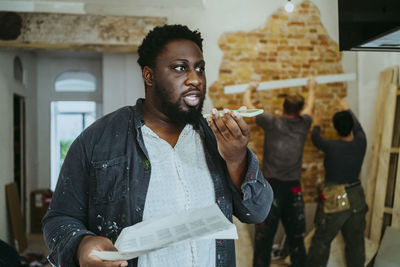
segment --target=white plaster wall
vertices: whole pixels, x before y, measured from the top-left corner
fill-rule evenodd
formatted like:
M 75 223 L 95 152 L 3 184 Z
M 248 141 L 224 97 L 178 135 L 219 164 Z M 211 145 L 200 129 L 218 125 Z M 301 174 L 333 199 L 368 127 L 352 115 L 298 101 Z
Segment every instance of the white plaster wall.
M 29 193 L 32 189 L 33 182 L 37 181 L 36 132 L 36 75 L 35 56 L 30 53 L 19 52 L 21 53 L 1 51 L 0 54 L 0 123 L 1 127 L 0 134 L 0 189 L 2 193 L 0 193 L 0 239 L 9 241 L 10 236 L 5 189 L 5 185 L 14 181 L 13 137 L 13 94 L 17 94 L 25 98 L 26 115 L 26 130 L 26 135 L 25 139 L 26 145 L 26 191 L 28 192 L 25 204 L 27 208 L 26 225 L 30 219 L 29 204 Z M 24 73 L 24 81 L 23 85 L 13 79 L 13 64 L 15 56 L 19 56 L 23 65 Z
M 135 105 L 137 98 L 144 98 L 144 87 L 140 68 L 136 61 L 138 57 L 138 53 L 121 54 L 123 53 L 103 53 L 103 110 L 105 115 L 121 107 L 128 105 Z
M 13 152 L 12 143 L 12 94 L 8 78 L 9 73 L 5 63 L 9 62 L 10 55 L 4 53 L 0 53 L 0 123 L 1 127 L 0 134 L 0 156 L 0 187 L 1 191 L 0 206 L 0 239 L 7 241 L 9 240 L 8 230 L 9 228 L 7 221 L 7 206 L 5 190 L 5 185 L 13 181 L 13 163 L 12 150 Z
M 36 55 L 32 53 L 23 53 L 19 55 L 22 61 L 25 70 L 24 73 L 24 81 L 25 87 L 18 86 L 19 90 L 15 90 L 14 92 L 25 97 L 26 111 L 26 127 L 25 131 L 26 153 L 26 178 L 27 182 L 26 187 L 26 206 L 27 212 L 25 220 L 27 228 L 27 232 L 30 232 L 30 192 L 36 189 L 35 184 L 38 179 L 37 172 L 38 168 L 37 147 L 37 105 L 36 107 L 37 98 L 36 75 L 37 75 L 36 68 Z
M 400 65 L 400 52 L 358 52 L 358 63 L 359 77 L 358 81 L 359 95 L 360 115 L 360 119 L 363 124 L 368 136 L 372 136 L 373 132 L 373 124 L 375 117 L 375 108 L 380 72 L 389 67 Z

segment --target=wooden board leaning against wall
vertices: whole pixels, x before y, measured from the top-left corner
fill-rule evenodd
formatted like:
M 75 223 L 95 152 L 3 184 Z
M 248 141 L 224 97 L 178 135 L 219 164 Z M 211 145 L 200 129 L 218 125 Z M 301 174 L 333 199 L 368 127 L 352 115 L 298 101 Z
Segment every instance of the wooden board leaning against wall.
M 368 179 L 366 197 L 369 208 L 367 216 L 367 222 L 366 235 L 372 240 L 379 243 L 386 226 L 390 225 L 396 227 L 400 227 L 400 184 L 396 178 L 400 176 L 399 158 L 400 146 L 400 129 L 398 126 L 400 122 L 400 95 L 398 79 L 399 71 L 398 65 L 384 70 L 380 75 L 379 85 L 376 106 L 376 113 L 374 127 L 374 132 L 371 144 L 371 155 L 369 164 Z

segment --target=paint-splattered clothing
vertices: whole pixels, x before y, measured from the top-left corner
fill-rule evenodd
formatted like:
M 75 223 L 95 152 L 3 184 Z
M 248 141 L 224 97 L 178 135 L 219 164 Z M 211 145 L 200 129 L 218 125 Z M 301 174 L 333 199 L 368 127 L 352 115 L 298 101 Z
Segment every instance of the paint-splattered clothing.
M 303 239 L 306 227 L 305 223 L 304 202 L 303 197 L 301 192 L 300 181 L 282 181 L 274 179 L 269 179 L 269 182 L 273 189 L 274 193 L 274 200 L 269 214 L 264 222 L 255 226 L 255 245 L 253 263 L 253 267 L 261 267 L 270 266 L 272 248 L 279 221 L 281 220 L 286 234 L 286 238 L 292 267 L 305 267 L 306 255 L 305 248 Z
M 122 108 L 101 118 L 85 130 L 74 142 L 70 148 L 61 170 L 58 184 L 48 211 L 43 221 L 43 229 L 46 242 L 51 250 L 49 257 L 50 262 L 56 266 L 66 266 L 71 267 L 78 266 L 75 260 L 76 250 L 83 235 L 99 235 L 107 237 L 114 241 L 122 229 L 142 221 L 145 201 L 151 173 L 151 163 L 143 140 L 141 128 L 145 123 L 142 112 L 143 99 L 139 99 L 136 106 Z M 269 211 L 273 196 L 271 188 L 260 172 L 258 159 L 252 151 L 247 151 L 248 169 L 240 192 L 235 188 L 229 177 L 225 162 L 219 154 L 215 137 L 203 118 L 199 118 L 199 122 L 195 127 L 202 139 L 206 161 L 213 181 L 215 196 L 215 201 L 228 219 L 232 221 L 233 214 L 242 221 L 248 223 L 257 223 L 263 221 Z M 235 253 L 233 240 L 216 240 L 216 266 L 223 266 L 230 267 L 235 266 Z M 137 266 L 137 258 L 129 261 L 129 267 Z

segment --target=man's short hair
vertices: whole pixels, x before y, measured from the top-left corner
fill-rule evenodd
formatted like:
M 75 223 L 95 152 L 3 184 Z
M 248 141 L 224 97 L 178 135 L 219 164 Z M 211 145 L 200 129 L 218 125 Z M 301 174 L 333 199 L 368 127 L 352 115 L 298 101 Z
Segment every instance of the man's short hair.
M 168 43 L 172 41 L 179 40 L 188 40 L 192 41 L 197 44 L 202 52 L 202 42 L 203 40 L 200 32 L 190 30 L 187 26 L 183 25 L 179 25 L 168 25 L 158 26 L 151 30 L 144 39 L 138 49 L 139 57 L 137 61 L 140 66 L 142 70 L 146 66 L 153 68 L 155 67 L 156 58 L 161 52 Z
M 284 113 L 291 115 L 297 115 L 302 109 L 304 105 L 304 97 L 297 93 L 295 94 L 289 94 L 285 95 L 284 103 L 283 105 L 284 109 Z
M 332 119 L 333 121 L 334 127 L 340 136 L 344 137 L 348 136 L 351 132 L 354 124 L 353 118 L 349 111 L 340 111 L 335 113 Z

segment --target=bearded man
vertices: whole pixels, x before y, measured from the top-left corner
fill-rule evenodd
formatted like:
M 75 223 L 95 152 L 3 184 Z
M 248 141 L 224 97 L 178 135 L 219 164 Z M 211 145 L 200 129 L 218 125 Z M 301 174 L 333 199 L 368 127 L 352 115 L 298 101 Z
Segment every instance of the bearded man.
M 206 121 L 201 114 L 206 92 L 205 62 L 203 58 L 201 34 L 182 25 L 166 25 L 154 29 L 146 36 L 138 50 L 139 56 L 138 62 L 141 67 L 145 86 L 145 99 L 139 99 L 135 105 L 122 108 L 101 118 L 83 132 L 73 143 L 64 162 L 50 207 L 43 221 L 46 242 L 51 250 L 49 260 L 55 266 L 161 266 L 165 267 L 188 266 L 235 266 L 234 240 L 192 240 L 171 245 L 128 261 L 103 261 L 92 254 L 93 250 L 106 251 L 115 250 L 113 243 L 123 228 L 150 219 L 209 206 L 215 202 L 231 222 L 233 214 L 246 224 L 263 222 L 269 211 L 272 199 L 272 189 L 262 175 L 255 154 L 247 148 L 250 135 L 248 126 L 238 113 L 225 109 L 223 117 L 214 108 Z

